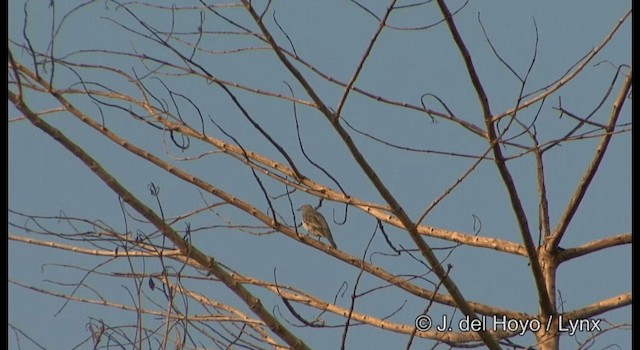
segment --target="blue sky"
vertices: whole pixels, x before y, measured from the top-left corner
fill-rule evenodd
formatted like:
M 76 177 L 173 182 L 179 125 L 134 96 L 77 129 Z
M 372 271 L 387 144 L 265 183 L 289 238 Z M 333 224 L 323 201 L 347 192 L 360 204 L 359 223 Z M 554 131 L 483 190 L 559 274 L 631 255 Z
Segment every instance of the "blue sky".
M 563 2 L 471 2 L 455 17 L 496 114 L 514 107 L 521 83 L 493 56 L 480 23 L 503 59 L 522 76 L 533 58 L 536 22 L 539 42 L 536 59 L 524 92 L 532 93 L 552 83 L 601 42 L 630 7 L 630 2 L 567 1 Z M 130 220 L 125 224 L 117 196 L 65 149 L 25 120 L 9 122 L 9 209 L 42 216 L 65 215 L 103 221 L 117 230 L 150 230 L 150 226 Z M 427 92 L 439 96 L 456 115 L 479 126 L 484 126 L 476 97 L 459 54 L 444 24 L 417 31 L 388 29 L 382 32 L 355 86 L 390 99 L 420 105 L 420 97 Z M 330 303 L 345 280 L 350 292 L 338 298 L 338 304 L 346 307 L 358 270 L 278 233 L 255 236 L 223 225 L 257 225 L 256 220 L 226 205 L 190 218 L 191 227 L 210 227 L 193 234 L 193 241 L 201 250 L 246 275 L 273 282 L 275 272 L 280 283 L 299 286 Z M 348 82 L 379 22 L 351 2 L 273 2 L 265 21 L 283 47 L 290 47 L 273 20 L 273 12 L 301 58 L 333 78 Z M 158 208 L 147 187 L 152 182 L 161 188 L 162 212 L 173 218 L 218 200 L 127 152 L 63 112 L 45 118 L 80 145 L 148 206 Z M 473 159 L 392 149 L 347 128 L 358 147 L 412 219 L 416 217 L 472 165 Z M 477 155 L 486 149 L 486 141 L 447 121 L 432 122 L 426 114 L 389 105 L 352 93 L 343 110 L 343 118 L 357 129 L 399 146 Z M 615 135 L 597 174 L 561 244 L 565 248 L 631 231 L 631 134 Z M 423 224 L 472 234 L 481 221 L 480 235 L 522 244 L 505 189 L 494 164 L 485 161 L 431 212 Z M 462 245 L 445 260 L 454 266 L 451 275 L 467 299 L 533 314 L 537 313 L 537 297 L 526 258 Z M 185 153 L 172 146 L 167 134 L 134 121 L 122 110 L 103 108 L 107 127 L 130 141 L 267 212 L 264 196 L 250 171 L 232 158 L 213 153 L 194 161 L 177 160 L 211 151 L 211 147 L 195 141 Z M 9 284 L 9 322 L 49 349 L 73 347 L 87 337 L 86 325 L 92 316 L 116 324 L 133 324 L 133 314 L 111 308 L 75 303 L 64 306 L 64 300 Z M 610 42 L 579 76 L 546 102 L 536 118 L 537 105 L 520 113 L 524 122 L 536 121 L 537 136 L 544 141 L 561 137 L 577 123 L 569 117 L 558 118 L 558 104 L 582 117 L 594 110 L 611 83 L 617 65 L 631 65 L 631 22 L 629 18 Z M 123 9 L 97 1 L 68 17 L 58 33 L 53 51 L 58 58 L 85 49 L 139 52 L 178 63 L 174 54 L 117 26 L 143 30 Z M 564 310 L 575 309 L 631 290 L 631 247 L 625 244 L 565 263 L 557 272 Z M 379 204 L 383 202 L 327 121 L 313 108 L 297 105 L 297 114 L 306 153 L 338 179 L 350 195 Z M 94 267 L 107 259 L 9 241 L 9 279 L 69 294 L 70 288 L 52 283 L 78 283 L 85 273 L 65 266 Z M 245 147 L 284 163 L 284 159 L 243 117 L 220 89 L 198 78 L 157 75 L 173 90 L 191 98 L 207 121 L 210 116 Z M 299 99 L 310 100 L 269 50 L 257 50 L 227 55 L 200 52 L 194 57 L 217 77 L 289 96 L 286 81 Z M 600 139 L 586 139 L 565 143 L 545 154 L 545 171 L 552 228 L 559 219 Z M 306 176 L 335 189 L 335 183 L 304 159 L 298 146 L 291 102 L 233 89 L 248 111 L 294 158 Z M 321 209 L 331 225 L 338 247 L 359 258 L 376 227 L 374 219 L 352 208 L 344 225 L 336 224 L 344 218 L 344 205 L 325 201 Z M 424 307 L 424 301 L 398 291 L 363 297 L 360 308 L 381 318 L 407 303 L 393 321 L 407 323 Z M 538 204 L 534 158 L 528 155 L 508 162 L 535 236 Z M 346 348 L 404 348 L 407 337 L 362 326 L 352 328 Z M 36 50 L 45 51 L 50 38 L 52 8 L 34 1 L 28 3 L 29 20 L 26 32 Z M 98 293 L 121 303 L 129 302 L 130 281 L 92 276 L 84 282 L 97 290 L 79 289 L 79 295 L 96 299 Z M 415 27 L 433 23 L 441 18 L 435 4 L 406 8 L 392 13 L 388 23 L 395 27 Z M 419 264 L 381 254 L 390 252 L 379 233 L 373 240 L 371 261 L 395 273 L 420 273 Z M 69 59 L 113 66 L 130 73 L 144 74 L 146 66 L 134 59 L 107 54 L 75 53 Z M 334 348 L 340 343 L 340 327 L 324 330 L 291 328 L 313 348 Z M 243 36 L 205 36 L 200 46 L 211 51 L 260 46 L 259 41 Z M 336 106 L 343 90 L 297 64 L 328 105 Z M 103 72 L 83 71 L 83 77 L 138 97 L 139 93 L 125 80 Z M 23 1 L 9 2 L 9 39 L 23 43 Z M 169 30 L 170 14 L 134 5 L 130 8 L 150 24 Z M 245 309 L 223 286 L 193 280 L 193 288 Z M 630 349 L 631 331 L 613 331 L 597 338 L 596 349 L 613 343 Z M 175 32 L 197 30 L 198 11 L 176 13 Z M 630 323 L 630 306 L 601 315 L 613 323 Z M 30 93 L 26 100 L 37 110 L 58 107 L 51 99 Z M 179 97 L 176 102 L 187 122 L 200 125 L 196 110 Z M 99 121 L 100 109 L 90 100 L 76 95 L 72 100 Z M 622 79 L 593 119 L 604 124 Z M 208 11 L 203 28 L 213 31 L 231 28 Z M 57 86 L 71 85 L 78 79 L 66 69 L 56 69 Z M 9 348 L 37 348 L 9 329 Z M 146 79 L 147 87 L 166 101 L 171 99 L 157 79 Z M 414 248 L 406 233 L 388 226 L 395 243 Z M 250 20 L 239 7 L 220 11 L 248 26 Z M 305 203 L 317 204 L 317 199 L 298 191 L 291 196 L 296 207 Z M 98 269 L 104 272 L 127 271 L 126 261 L 113 261 Z M 271 294 L 256 290 L 269 310 L 283 305 Z M 13 44 L 8 45 L 17 61 L 30 66 L 30 56 Z M 272 200 L 280 214 L 290 221 L 286 196 Z M 264 179 L 270 195 L 285 193 L 284 185 Z M 380 17 L 389 3 L 375 0 L 369 9 Z M 367 275 L 359 288 L 375 288 L 382 281 Z M 631 123 L 630 105 L 626 103 L 618 124 Z M 56 2 L 56 24 L 71 9 Z M 215 137 L 231 141 L 209 122 L 205 130 Z M 54 220 L 49 225 L 67 233 L 74 228 Z M 427 237 L 432 247 L 448 247 L 451 243 Z M 10 223 L 34 224 L 10 213 Z M 566 348 L 578 347 L 568 335 L 561 340 Z M 344 320 L 325 314 L 327 323 L 335 325 Z M 21 116 L 9 103 L 9 120 Z M 426 99 L 434 109 L 443 110 L 433 99 Z M 434 314 L 448 313 L 450 309 L 434 308 Z M 25 235 L 10 225 L 9 234 Z M 527 334 L 521 343 L 531 345 L 532 337 Z M 447 2 L 454 10 L 463 2 Z M 146 267 L 158 271 L 151 259 Z M 432 341 L 420 341 L 420 346 L 430 346 Z M 448 251 L 436 252 L 443 260 Z

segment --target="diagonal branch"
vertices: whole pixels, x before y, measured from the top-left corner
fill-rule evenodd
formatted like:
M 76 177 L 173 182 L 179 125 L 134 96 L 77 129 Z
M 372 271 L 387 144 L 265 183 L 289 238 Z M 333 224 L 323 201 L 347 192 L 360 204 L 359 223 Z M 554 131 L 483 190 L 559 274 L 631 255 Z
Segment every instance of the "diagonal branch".
M 625 293 L 607 299 L 596 302 L 585 307 L 564 313 L 565 321 L 579 319 L 585 319 L 602 314 L 608 311 L 621 308 L 631 304 L 633 299 L 631 293 Z
M 334 128 L 341 138 L 360 167 L 380 194 L 389 205 L 420 251 L 422 255 L 430 265 L 460 309 L 471 319 L 478 319 L 478 317 L 439 261 L 432 250 L 418 233 L 416 224 L 412 221 L 401 206 L 379 178 L 375 171 L 368 163 L 344 128 L 338 122 L 331 122 Z M 255 11 L 249 1 L 243 0 L 242 2 L 281 61 L 300 83 L 318 106 L 318 108 L 330 122 L 334 120 L 334 115 L 326 106 L 310 85 L 279 49 L 279 47 L 265 26 L 260 17 Z M 492 349 L 501 349 L 494 337 L 484 329 L 478 332 L 484 342 Z
M 518 225 L 523 242 L 527 251 L 538 294 L 540 305 L 544 313 L 551 314 L 554 312 L 553 304 L 548 293 L 540 264 L 538 260 L 537 251 L 532 238 L 527 218 L 512 177 L 506 165 L 505 159 L 500 148 L 499 138 L 496 134 L 495 125 L 493 121 L 487 95 L 481 83 L 475 68 L 469 51 L 461 37 L 451 14 L 444 1 L 445 0 L 438 0 L 437 2 L 449 28 L 451 34 L 462 56 L 470 78 L 476 92 L 482 110 L 487 132 L 487 141 L 491 144 L 494 157 L 494 161 L 505 185 Z
M 558 254 L 558 263 L 560 263 L 601 250 L 608 248 L 632 243 L 632 237 L 631 233 L 625 233 L 589 242 L 580 246 L 573 248 L 569 248 Z
M 512 114 L 517 111 L 528 107 L 546 98 L 554 93 L 576 77 L 599 52 L 610 42 L 614 35 L 630 15 L 633 11 L 629 10 L 622 18 L 620 18 L 612 30 L 607 35 L 598 46 L 595 47 L 577 63 L 562 77 L 550 86 L 543 88 L 543 92 L 529 100 L 526 101 L 512 109 L 507 110 L 497 116 L 493 117 L 492 121 L 496 121 Z
M 96 95 L 126 101 L 139 106 L 144 109 L 167 129 L 201 140 L 250 167 L 278 181 L 302 191 L 338 202 L 349 204 L 384 222 L 399 228 L 403 228 L 402 222 L 395 216 L 389 213 L 390 209 L 386 206 L 361 200 L 356 197 L 347 194 L 341 193 L 317 183 L 308 178 L 301 179 L 301 183 L 291 182 L 288 177 L 294 178 L 295 174 L 292 169 L 281 163 L 272 160 L 256 152 L 244 150 L 237 146 L 204 134 L 182 123 L 175 122 L 167 118 L 160 117 L 164 112 L 156 109 L 148 103 L 136 100 L 132 96 L 94 90 L 66 90 L 58 90 L 61 94 L 57 98 L 63 106 L 70 106 L 69 102 L 63 97 L 62 93 L 85 93 L 89 95 Z M 419 234 L 476 247 L 485 248 L 520 256 L 527 256 L 523 246 L 512 242 L 490 237 L 483 237 L 426 225 L 419 225 L 417 229 Z M 131 152 L 145 159 L 145 152 L 136 148 L 125 140 L 120 139 L 103 126 L 74 109 L 68 109 L 79 119 L 114 142 Z M 217 196 L 221 195 L 220 191 L 194 179 L 192 175 L 182 173 L 156 159 L 148 160 L 171 173 Z M 43 87 L 39 89 L 43 92 L 50 90 L 48 83 L 20 64 L 16 62 L 15 66 L 17 70 L 32 79 Z M 251 214 L 254 209 L 247 205 L 237 205 L 239 209 Z M 230 196 L 229 203 L 238 204 L 237 199 Z M 270 226 L 270 220 L 262 221 Z M 246 161 L 245 155 L 250 158 L 251 162 Z M 219 198 L 228 198 L 223 195 Z
M 630 69 L 626 76 L 618 94 L 613 104 L 609 120 L 605 128 L 606 132 L 602 137 L 602 139 L 595 152 L 592 161 L 585 170 L 581 180 L 552 234 L 550 244 L 554 247 L 558 246 L 564 234 L 579 206 L 594 177 L 605 154 L 610 141 L 613 135 L 617 121 L 632 84 L 632 70 Z
M 392 0 L 387 8 L 383 17 L 380 21 L 379 25 L 369 43 L 359 63 L 358 64 L 354 73 L 344 90 L 343 94 L 336 108 L 335 116 L 333 120 L 335 123 L 341 115 L 341 112 L 345 105 L 349 94 L 357 79 L 362 69 L 372 50 L 374 45 L 385 26 L 388 18 L 390 14 L 394 7 L 396 0 Z
M 33 125 L 46 133 L 63 146 L 80 160 L 95 174 L 115 193 L 142 215 L 168 238 L 187 256 L 216 276 L 231 290 L 277 335 L 294 349 L 310 349 L 306 344 L 292 333 L 264 308 L 260 300 L 252 295 L 244 286 L 240 284 L 219 265 L 216 261 L 188 243 L 151 209 L 139 200 L 106 171 L 99 163 L 57 129 L 41 119 L 26 105 L 22 99 L 18 99 L 14 92 L 8 91 L 9 99 L 17 109 L 25 115 Z M 54 91 L 49 91 L 54 96 L 58 94 Z
M 268 226 L 284 234 L 293 239 L 300 241 L 317 249 L 324 250 L 341 260 L 355 267 L 364 269 L 369 273 L 412 294 L 427 300 L 432 300 L 450 306 L 457 306 L 458 302 L 455 298 L 421 288 L 398 276 L 382 269 L 376 265 L 364 262 L 360 259 L 338 250 L 333 249 L 329 250 L 328 246 L 316 240 L 305 235 L 300 235 L 292 228 L 275 222 L 268 216 L 246 202 L 172 165 L 167 163 L 150 153 L 119 137 L 103 126 L 82 113 L 57 92 L 54 94 L 46 81 L 34 75 L 22 66 L 16 65 L 17 69 L 26 74 L 39 83 L 57 99 L 71 114 L 121 147 L 163 169 L 175 176 L 196 186 L 214 195 L 237 208 L 251 215 Z M 445 237 L 456 242 L 464 241 L 484 245 L 492 249 L 505 251 L 518 255 L 524 255 L 521 247 L 509 242 L 483 237 L 471 236 L 456 232 L 424 226 L 420 226 L 418 230 L 420 234 Z M 526 314 L 469 301 L 470 308 L 474 311 L 484 315 L 502 314 L 515 319 L 530 319 Z M 401 220 L 380 209 L 358 202 L 357 207 L 398 227 L 404 227 Z M 347 198 L 346 203 L 354 204 L 353 200 Z M 225 147 L 236 147 L 231 144 Z M 344 196 L 338 192 L 337 195 Z

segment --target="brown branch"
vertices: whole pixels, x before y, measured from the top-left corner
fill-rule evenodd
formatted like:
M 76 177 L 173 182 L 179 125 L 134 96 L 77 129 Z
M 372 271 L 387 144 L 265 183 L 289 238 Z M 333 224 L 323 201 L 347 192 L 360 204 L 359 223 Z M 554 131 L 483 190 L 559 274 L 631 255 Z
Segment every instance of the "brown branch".
M 310 349 L 304 342 L 293 334 L 272 315 L 266 310 L 259 299 L 255 297 L 243 286 L 235 281 L 214 259 L 209 257 L 188 243 L 152 210 L 139 200 L 125 188 L 113 177 L 95 160 L 58 130 L 41 119 L 29 109 L 23 100 L 17 98 L 13 92 L 9 91 L 9 99 L 17 109 L 25 115 L 33 125 L 46 133 L 77 157 L 113 191 L 163 233 L 168 238 L 186 255 L 197 262 L 221 280 L 231 290 L 277 335 L 294 349 Z M 64 107 L 71 112 L 80 113 L 75 108 L 67 103 Z M 50 90 L 51 95 L 56 98 L 60 97 L 55 91 Z
M 612 30 L 607 35 L 598 46 L 594 48 L 584 57 L 579 61 L 575 67 L 568 72 L 555 83 L 548 87 L 544 88 L 544 92 L 537 96 L 520 104 L 514 108 L 506 111 L 497 115 L 492 118 L 492 122 L 494 122 L 511 115 L 515 112 L 526 108 L 546 98 L 558 90 L 578 75 L 586 66 L 609 42 L 617 31 L 631 14 L 632 10 L 630 10 L 621 18 L 620 18 Z
M 346 203 L 358 208 L 372 216 L 396 227 L 403 228 L 401 221 L 393 215 L 389 214 L 387 207 L 363 201 L 351 196 L 333 190 L 318 184 L 305 177 L 301 185 L 290 181 L 285 177 L 278 176 L 271 169 L 281 172 L 286 176 L 294 176 L 293 171 L 283 164 L 273 161 L 266 157 L 251 151 L 243 150 L 239 147 L 205 135 L 189 127 L 160 118 L 151 106 L 145 103 L 136 101 L 128 95 L 122 95 L 125 100 L 136 104 L 140 104 L 165 125 L 167 129 L 174 130 L 208 143 L 238 160 L 279 181 L 306 192 L 342 203 Z M 426 235 L 458 243 L 500 251 L 521 256 L 527 256 L 523 246 L 514 243 L 494 238 L 477 236 L 420 224 L 417 228 L 419 234 Z M 127 150 L 143 158 L 149 153 L 134 146 L 127 141 L 119 138 L 102 125 L 74 109 L 73 114 L 86 124 Z M 191 180 L 196 178 L 154 157 L 148 160 L 165 170 L 215 195 L 221 194 L 220 190 L 201 181 Z M 240 201 L 228 194 L 221 196 L 227 202 L 250 214 L 256 209 L 245 203 Z M 47 88 L 46 82 L 37 77 L 23 66 L 18 64 L 17 68 Z M 71 105 L 60 95 L 58 98 L 63 105 Z M 257 217 L 269 226 L 272 221 Z M 255 163 L 259 163 L 268 168 L 258 167 Z M 245 156 L 250 158 L 253 162 L 247 162 Z M 297 234 L 294 238 L 286 232 L 282 232 L 297 240 Z M 105 94 L 115 98 L 111 93 Z
M 264 342 L 277 348 L 280 346 L 264 329 L 265 324 L 259 320 L 250 318 L 243 312 L 226 304 L 218 302 L 208 297 L 185 288 L 180 284 L 171 283 L 165 274 L 158 277 L 163 283 L 177 292 L 181 293 L 189 298 L 194 300 L 207 307 L 212 307 L 216 310 L 222 310 L 236 317 L 225 316 L 208 316 L 214 318 L 219 318 L 224 321 L 226 317 L 233 319 L 233 320 L 249 327 L 259 334 Z
M 306 235 L 300 235 L 292 228 L 273 222 L 272 218 L 266 215 L 246 202 L 225 192 L 174 166 L 165 162 L 148 152 L 135 146 L 129 142 L 120 138 L 105 127 L 90 118 L 77 109 L 59 94 L 55 94 L 54 97 L 73 115 L 102 134 L 109 139 L 132 153 L 152 163 L 177 177 L 194 185 L 218 197 L 237 208 L 251 215 L 272 228 L 281 232 L 291 238 L 313 247 L 327 252 L 347 263 L 358 268 L 363 268 L 368 272 L 417 296 L 428 300 L 432 299 L 440 303 L 451 306 L 457 306 L 456 300 L 450 296 L 435 293 L 416 286 L 391 273 L 384 270 L 372 264 L 364 263 L 360 259 L 335 249 L 331 249 L 326 245 Z M 482 237 L 473 236 L 467 239 L 467 235 L 420 225 L 418 233 L 436 236 L 440 235 L 456 242 L 462 240 L 477 244 L 481 242 L 491 249 L 509 251 L 515 254 L 523 255 L 521 247 L 509 242 Z M 514 318 L 527 318 L 525 314 L 482 304 L 469 302 L 471 309 L 481 314 L 504 314 Z M 368 207 L 360 208 L 369 213 L 373 213 L 401 227 L 403 223 L 395 217 L 374 207 Z M 49 90 L 47 83 L 37 77 L 31 76 L 35 79 Z M 252 154 L 248 150 L 246 154 Z
M 184 134 L 208 143 L 225 153 L 233 157 L 256 170 L 278 181 L 308 193 L 342 203 L 350 204 L 391 225 L 402 228 L 402 223 L 394 216 L 388 214 L 388 207 L 373 203 L 360 200 L 355 197 L 338 192 L 314 182 L 308 178 L 302 179 L 302 185 L 291 181 L 286 177 L 295 178 L 295 173 L 285 165 L 270 159 L 258 153 L 244 150 L 237 146 L 203 134 L 182 123 L 175 122 L 159 117 L 166 113 L 155 109 L 148 103 L 139 101 L 128 95 L 118 94 L 114 92 L 104 92 L 97 90 L 58 89 L 61 94 L 66 93 L 88 94 L 123 100 L 137 105 L 147 110 L 156 120 L 160 122 L 169 130 L 178 131 Z M 422 225 L 417 228 L 420 234 L 478 247 L 491 249 L 521 256 L 527 256 L 522 246 L 506 241 L 493 238 L 483 237 Z M 40 83 L 44 83 L 45 88 L 39 90 L 45 93 L 47 84 L 38 77 L 19 64 L 15 64 L 18 69 Z M 129 81 L 137 80 L 120 70 L 108 67 L 88 66 L 90 68 L 99 68 L 108 70 L 124 77 Z M 95 124 L 90 124 L 88 118 L 80 119 L 102 133 L 101 128 Z M 253 162 L 247 162 L 246 157 L 250 158 Z M 280 176 L 276 172 L 281 173 L 286 176 Z M 265 166 L 260 168 L 256 163 Z M 74 65 L 85 67 L 84 65 L 76 64 Z M 297 103 L 301 103 L 296 98 Z
M 389 205 L 393 213 L 400 221 L 422 254 L 438 277 L 464 314 L 473 319 L 479 319 L 476 314 L 445 270 L 431 249 L 418 233 L 416 224 L 410 219 L 401 206 L 379 178 L 374 170 L 368 163 L 344 128 L 338 122 L 333 122 L 334 116 L 313 89 L 296 68 L 292 65 L 281 51 L 249 1 L 243 0 L 245 6 L 265 37 L 270 43 L 276 55 L 291 73 L 303 86 L 305 90 L 318 106 L 321 113 L 330 121 L 356 161 L 376 189 Z M 501 349 L 492 335 L 483 329 L 482 331 L 478 332 L 485 343 L 492 349 Z
M 603 136 L 596 150 L 590 163 L 585 170 L 580 182 L 566 207 L 553 232 L 549 244 L 553 247 L 557 247 L 559 244 L 590 185 L 594 177 L 605 154 L 613 134 L 618 117 L 626 99 L 632 83 L 632 70 L 630 69 L 626 75 L 623 83 L 616 98 L 613 103 L 608 123 L 605 128 L 606 132 Z
M 577 247 L 565 249 L 565 250 L 558 254 L 558 262 L 560 263 L 601 250 L 608 248 L 632 243 L 632 233 L 625 233 L 589 242 L 583 245 Z
M 489 147 L 482 155 L 478 157 L 468 169 L 460 176 L 434 200 L 432 202 L 423 212 L 416 221 L 419 225 L 424 219 L 434 207 L 454 190 L 465 178 L 471 174 L 482 161 L 486 159 L 485 157 L 491 150 Z
M 526 249 L 535 283 L 541 308 L 547 314 L 552 314 L 554 311 L 553 304 L 547 291 L 545 281 L 537 254 L 536 248 L 532 239 L 526 215 L 512 177 L 506 165 L 500 146 L 499 138 L 496 134 L 495 125 L 492 121 L 492 117 L 487 95 L 476 71 L 469 51 L 458 30 L 451 14 L 444 0 L 438 0 L 437 2 L 449 28 L 449 30 L 463 58 L 465 65 L 479 101 L 484 117 L 487 134 L 487 140 L 491 146 L 494 156 L 494 162 L 501 176 L 508 193 L 522 239 Z M 485 340 L 488 346 L 490 341 L 496 349 L 500 348 L 498 344 L 494 342 L 490 339 Z
M 142 313 L 157 316 L 166 316 L 166 312 L 140 308 L 139 306 L 136 307 L 124 304 L 116 303 L 101 299 L 90 299 L 59 293 L 29 285 L 13 280 L 9 280 L 8 282 L 27 289 L 40 293 L 70 301 L 80 302 L 90 304 L 105 306 L 138 313 Z M 199 318 L 202 320 L 222 320 L 215 316 L 205 316 Z M 178 319 L 183 319 L 188 316 L 182 316 L 182 317 L 174 315 L 173 318 Z M 227 317 L 226 319 L 230 321 L 238 321 Z M 190 319 L 195 316 L 189 316 Z
M 378 27 L 373 36 L 369 41 L 368 45 L 359 62 L 356 67 L 355 71 L 345 88 L 343 93 L 337 105 L 335 115 L 332 122 L 336 123 L 340 117 L 342 110 L 344 107 L 349 94 L 356 81 L 378 38 L 385 26 L 391 12 L 397 0 L 391 0 L 391 3 L 388 5 L 384 15 L 380 21 Z
M 633 299 L 631 293 L 629 292 L 596 302 L 585 307 L 561 314 L 565 317 L 565 321 L 579 319 L 585 319 L 602 314 L 611 310 L 618 309 L 630 305 Z
M 14 241 L 35 245 L 69 251 L 76 253 L 98 256 L 121 257 L 145 257 L 158 256 L 157 252 L 148 251 L 148 252 L 143 251 L 119 250 L 118 251 L 112 250 L 108 250 L 88 249 L 56 242 L 45 241 L 9 234 L 8 239 Z M 178 250 L 163 250 L 161 254 L 165 257 L 171 257 L 184 254 Z

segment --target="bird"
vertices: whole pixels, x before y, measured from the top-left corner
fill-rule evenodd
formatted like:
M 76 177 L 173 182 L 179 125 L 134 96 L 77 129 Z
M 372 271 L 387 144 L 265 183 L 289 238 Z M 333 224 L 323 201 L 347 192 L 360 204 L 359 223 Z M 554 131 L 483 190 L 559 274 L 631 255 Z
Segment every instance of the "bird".
M 302 224 L 305 229 L 311 234 L 315 236 L 327 238 L 331 246 L 335 249 L 337 249 L 337 245 L 333 239 L 330 229 L 325 219 L 322 214 L 317 211 L 310 205 L 306 204 L 297 209 L 302 212 Z

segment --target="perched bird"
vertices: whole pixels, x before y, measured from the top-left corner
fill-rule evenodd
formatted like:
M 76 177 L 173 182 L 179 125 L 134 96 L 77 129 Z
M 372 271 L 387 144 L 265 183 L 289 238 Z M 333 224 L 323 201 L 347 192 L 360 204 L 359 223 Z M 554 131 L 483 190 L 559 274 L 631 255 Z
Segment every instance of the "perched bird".
M 335 241 L 334 241 L 329 227 L 324 217 L 310 205 L 303 205 L 297 210 L 302 212 L 302 224 L 305 229 L 311 234 L 320 237 L 324 237 L 329 240 L 330 244 L 333 248 L 337 248 Z

